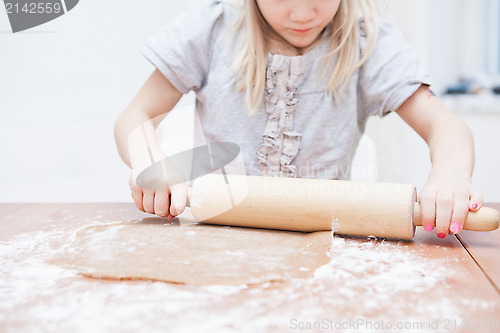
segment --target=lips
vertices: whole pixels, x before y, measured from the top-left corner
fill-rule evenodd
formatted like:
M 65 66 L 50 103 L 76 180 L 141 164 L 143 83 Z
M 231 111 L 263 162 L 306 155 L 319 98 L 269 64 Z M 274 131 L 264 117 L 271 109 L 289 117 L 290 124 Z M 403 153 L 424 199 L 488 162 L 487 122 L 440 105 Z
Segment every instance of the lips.
M 312 30 L 312 28 L 307 28 L 309 29 L 292 29 L 294 32 L 302 34 L 306 33 Z

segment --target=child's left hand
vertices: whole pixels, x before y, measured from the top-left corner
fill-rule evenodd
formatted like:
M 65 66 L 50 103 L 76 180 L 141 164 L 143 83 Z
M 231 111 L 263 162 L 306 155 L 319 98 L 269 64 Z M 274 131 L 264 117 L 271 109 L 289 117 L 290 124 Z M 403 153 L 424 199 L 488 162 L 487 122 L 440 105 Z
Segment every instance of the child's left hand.
M 450 233 L 454 234 L 458 233 L 462 230 L 468 211 L 478 211 L 483 203 L 483 195 L 473 187 L 470 182 L 470 178 L 459 173 L 448 170 L 437 171 L 433 169 L 428 179 L 419 196 L 422 214 L 422 223 L 426 231 L 431 231 L 435 228 L 436 237 L 444 238 Z

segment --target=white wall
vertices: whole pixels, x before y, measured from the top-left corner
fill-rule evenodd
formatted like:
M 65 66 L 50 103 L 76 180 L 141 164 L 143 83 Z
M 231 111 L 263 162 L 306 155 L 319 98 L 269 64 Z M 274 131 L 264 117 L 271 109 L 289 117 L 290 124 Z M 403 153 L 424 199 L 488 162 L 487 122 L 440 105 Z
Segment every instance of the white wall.
M 128 169 L 119 158 L 114 145 L 113 132 L 113 122 L 153 70 L 152 65 L 138 52 L 149 36 L 174 14 L 188 6 L 189 1 L 138 0 L 110 1 L 84 0 L 65 15 L 44 25 L 12 35 L 5 10 L 0 5 L 0 202 L 27 201 L 130 201 L 128 186 Z

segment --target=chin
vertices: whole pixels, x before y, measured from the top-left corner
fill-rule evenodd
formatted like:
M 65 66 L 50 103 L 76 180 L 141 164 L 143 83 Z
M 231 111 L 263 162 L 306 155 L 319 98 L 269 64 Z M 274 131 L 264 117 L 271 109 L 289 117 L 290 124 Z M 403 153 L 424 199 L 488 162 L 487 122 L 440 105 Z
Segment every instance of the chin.
M 296 48 L 301 49 L 303 49 L 308 47 L 313 43 L 302 42 L 304 43 L 289 43 Z
M 288 40 L 288 43 L 293 46 L 300 49 L 309 47 L 314 41 L 314 39 L 312 40 Z

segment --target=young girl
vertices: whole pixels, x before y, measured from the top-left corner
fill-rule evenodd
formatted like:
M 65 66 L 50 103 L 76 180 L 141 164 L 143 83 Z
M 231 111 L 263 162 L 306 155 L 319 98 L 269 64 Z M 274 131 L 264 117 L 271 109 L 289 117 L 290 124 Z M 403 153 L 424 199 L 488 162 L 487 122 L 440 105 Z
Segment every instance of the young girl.
M 448 110 L 430 90 L 427 76 L 406 42 L 394 26 L 383 20 L 377 20 L 370 0 L 243 0 L 224 1 L 204 0 L 196 2 L 196 7 L 169 23 L 150 42 L 143 53 L 157 68 L 116 122 L 115 134 L 120 155 L 129 166 L 134 165 L 129 151 L 134 149 L 133 138 L 129 143 L 129 135 L 134 128 L 169 112 L 183 95 L 192 90 L 196 92 L 196 107 L 207 141 L 232 142 L 240 146 L 248 175 L 337 179 L 348 179 L 351 162 L 368 117 L 372 115 L 382 116 L 394 111 L 426 141 L 430 149 L 432 168 L 426 184 L 419 195 L 424 228 L 442 238 L 461 231 L 468 210 L 477 211 L 482 204 L 482 195 L 471 186 L 474 157 L 473 139 L 469 128 Z M 131 175 L 130 184 L 134 201 L 138 209 L 170 219 L 183 212 L 186 205 L 186 186 L 180 184 L 157 189 L 140 188 Z M 158 147 L 152 146 L 153 154 L 163 154 Z

